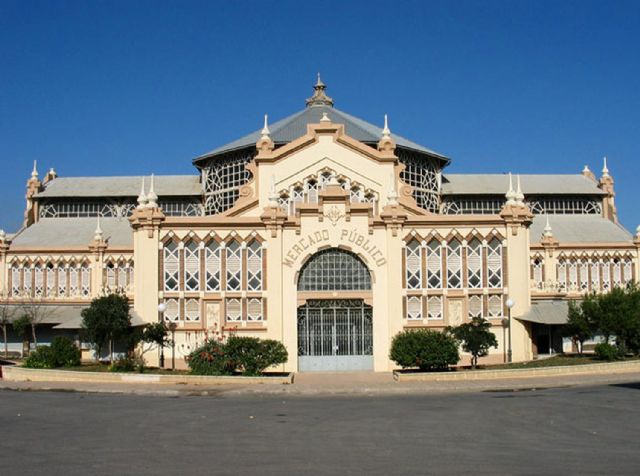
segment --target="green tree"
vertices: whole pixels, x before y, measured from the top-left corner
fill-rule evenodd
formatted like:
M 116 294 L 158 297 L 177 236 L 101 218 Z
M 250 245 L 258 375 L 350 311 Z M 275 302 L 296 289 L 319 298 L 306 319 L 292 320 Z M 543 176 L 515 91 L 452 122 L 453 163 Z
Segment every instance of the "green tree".
M 113 358 L 114 346 L 117 340 L 127 338 L 132 333 L 131 322 L 131 318 L 129 312 L 129 303 L 127 297 L 121 294 L 110 294 L 93 299 L 89 307 L 82 310 L 81 314 L 83 320 L 82 325 L 87 339 L 94 347 L 99 355 L 106 346 L 108 348 L 110 356 L 110 362 L 113 362 Z
M 23 355 L 28 355 L 29 351 L 29 338 L 31 327 L 31 322 L 28 315 L 23 315 L 12 322 L 12 326 L 14 330 L 18 335 L 22 337 L 23 341 Z
M 562 336 L 571 338 L 578 346 L 580 355 L 583 353 L 583 345 L 585 341 L 593 337 L 594 333 L 593 324 L 588 319 L 582 309 L 582 305 L 574 301 L 569 301 L 568 319 L 562 330 Z
M 168 346 L 171 341 L 169 338 L 169 330 L 165 322 L 157 322 L 148 324 L 142 328 L 139 334 L 138 342 L 142 344 L 138 352 L 138 356 L 144 368 L 144 354 L 154 348 L 157 348 L 161 351 Z
M 477 366 L 478 358 L 487 356 L 491 347 L 498 348 L 498 343 L 494 334 L 491 330 L 491 323 L 482 317 L 473 317 L 471 322 L 455 327 L 450 327 L 446 330 L 461 344 L 463 350 L 471 354 L 471 365 L 474 370 Z
M 2 328 L 4 348 L 4 357 L 8 359 L 8 328 L 11 324 L 11 322 L 15 313 L 15 306 L 11 306 L 6 303 L 2 303 L 0 306 L 0 325 Z

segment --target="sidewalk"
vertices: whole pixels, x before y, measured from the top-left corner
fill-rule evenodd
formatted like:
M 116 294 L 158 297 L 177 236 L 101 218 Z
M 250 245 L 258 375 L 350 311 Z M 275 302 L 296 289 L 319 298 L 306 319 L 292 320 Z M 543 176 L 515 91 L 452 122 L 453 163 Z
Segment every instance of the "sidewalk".
M 589 375 L 510 379 L 449 382 L 395 382 L 391 373 L 345 372 L 343 373 L 310 373 L 296 374 L 293 385 L 219 385 L 215 386 L 193 385 L 146 385 L 134 383 L 29 382 L 15 382 L 0 380 L 0 389 L 22 391 L 49 391 L 124 394 L 173 397 L 198 396 L 229 397 L 252 396 L 287 396 L 291 397 L 334 396 L 371 396 L 430 394 L 493 391 L 520 391 L 537 389 L 576 386 L 603 385 L 617 383 L 640 382 L 640 372 L 608 375 Z

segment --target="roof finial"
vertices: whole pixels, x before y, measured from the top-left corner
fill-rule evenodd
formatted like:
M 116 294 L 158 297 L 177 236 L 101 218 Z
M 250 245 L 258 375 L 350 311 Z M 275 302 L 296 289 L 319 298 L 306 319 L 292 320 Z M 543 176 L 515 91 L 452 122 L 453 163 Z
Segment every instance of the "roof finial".
M 508 206 L 512 206 L 516 205 L 516 201 L 515 199 L 516 193 L 514 192 L 513 185 L 512 174 L 513 173 L 509 172 L 509 187 L 507 192 L 505 196 L 507 200 L 506 205 Z
M 147 207 L 150 208 L 157 208 L 158 204 L 157 203 L 158 197 L 154 190 L 154 174 L 151 174 L 151 177 L 149 193 L 147 195 L 148 204 Z
M 640 240 L 640 225 L 638 225 L 636 229 L 636 238 Z
M 34 160 L 32 174 L 31 172 L 31 177 L 34 179 L 38 179 L 37 162 L 38 161 Z
M 552 227 L 551 227 L 549 219 L 549 215 L 547 213 L 546 218 L 546 224 L 543 230 L 543 237 L 549 238 L 553 237 Z
M 326 112 L 323 112 L 322 116 L 320 120 L 321 123 L 330 123 L 331 121 L 331 120 Z
M 4 242 L 6 239 L 6 232 L 2 229 L 0 229 L 0 242 Z
M 141 190 L 139 196 L 137 197 L 138 207 L 136 208 L 140 209 L 145 208 L 148 202 L 147 195 L 146 197 L 145 190 L 145 179 L 143 175 L 141 183 Z
M 382 134 L 383 138 L 390 138 L 391 131 L 390 130 L 388 126 L 388 117 L 386 113 L 384 116 L 384 127 L 382 131 Z
M 261 132 L 262 136 L 261 138 L 267 140 L 269 139 L 270 131 L 268 127 L 268 116 L 266 113 L 264 116 L 264 124 L 263 128 Z
M 315 106 L 328 106 L 332 107 L 334 103 L 333 102 L 332 98 L 326 95 L 326 85 L 322 81 L 320 77 L 320 73 L 318 73 L 317 78 L 317 82 L 313 89 L 315 90 L 312 96 L 306 100 L 306 107 Z
M 521 184 L 520 176 L 518 173 L 517 178 L 517 189 L 515 195 L 516 204 L 520 206 L 524 206 L 524 195 L 522 191 Z
M 609 170 L 607 166 L 607 156 L 603 157 L 603 162 L 602 177 L 609 177 Z
M 100 222 L 100 215 L 98 215 L 97 218 L 97 223 L 96 228 L 94 232 L 94 240 L 97 241 L 102 241 L 103 235 L 103 230 L 101 229 Z
M 586 163 L 582 171 L 583 174 L 587 174 L 591 172 L 587 164 Z

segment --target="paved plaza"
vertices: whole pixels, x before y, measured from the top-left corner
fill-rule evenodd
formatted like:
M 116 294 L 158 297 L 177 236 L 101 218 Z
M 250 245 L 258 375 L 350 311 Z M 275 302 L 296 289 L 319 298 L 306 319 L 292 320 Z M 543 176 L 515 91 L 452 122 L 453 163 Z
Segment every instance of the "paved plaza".
M 586 386 L 540 389 L 467 391 L 455 393 L 329 395 L 221 394 L 217 396 L 151 396 L 0 390 L 0 425 L 3 434 L 0 461 L 3 474 L 182 475 L 308 475 L 525 474 L 637 474 L 640 458 L 637 430 L 640 423 L 640 384 L 637 378 L 624 382 Z

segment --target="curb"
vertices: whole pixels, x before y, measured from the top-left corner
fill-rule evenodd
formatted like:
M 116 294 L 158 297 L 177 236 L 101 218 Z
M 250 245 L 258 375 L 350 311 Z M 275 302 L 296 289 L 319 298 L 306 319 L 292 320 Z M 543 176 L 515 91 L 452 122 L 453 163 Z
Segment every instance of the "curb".
M 156 385 L 209 385 L 213 386 L 233 384 L 268 385 L 289 385 L 293 383 L 294 373 L 289 373 L 282 376 L 260 376 L 256 377 L 236 376 L 209 376 L 187 375 L 140 374 L 122 373 L 90 372 L 59 370 L 31 369 L 15 366 L 1 366 L 3 380 L 17 382 L 65 382 L 113 384 L 114 383 Z
M 596 375 L 627 373 L 640 371 L 640 361 L 602 363 L 568 366 L 544 367 L 525 369 L 470 370 L 451 372 L 423 372 L 407 373 L 397 370 L 393 371 L 393 378 L 398 382 L 452 382 L 484 380 L 489 380 L 538 378 L 560 376 Z

